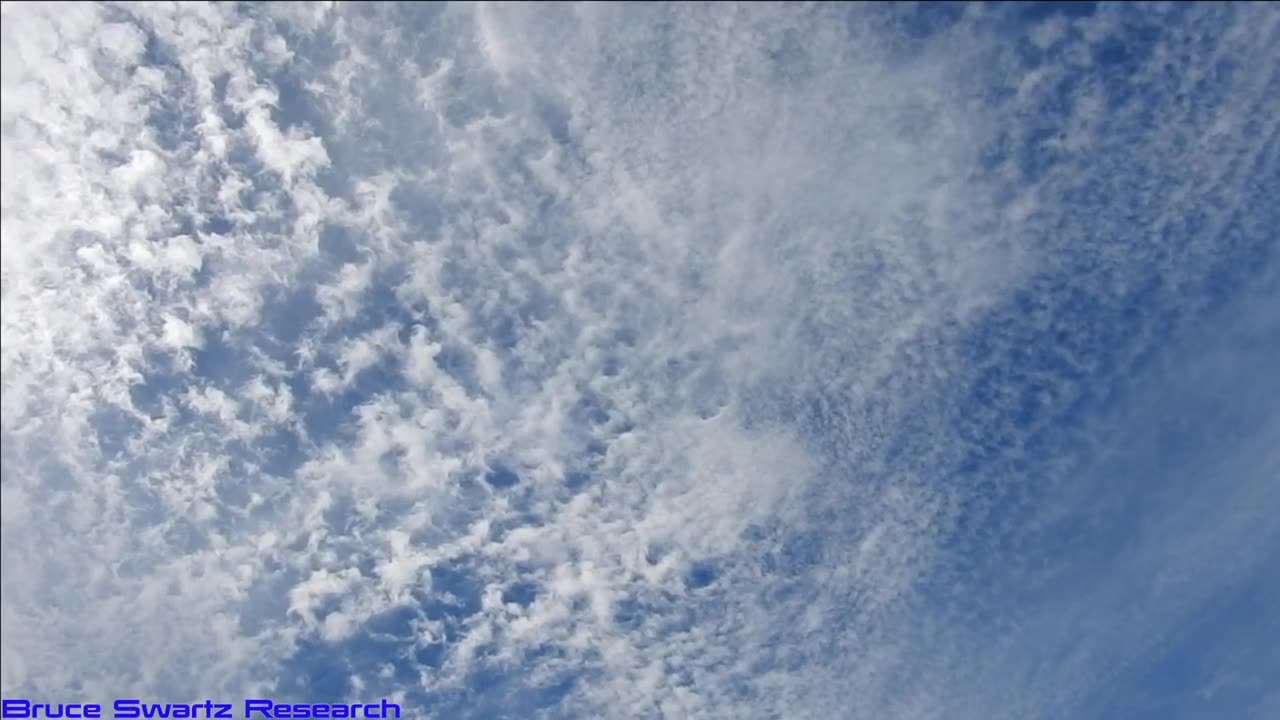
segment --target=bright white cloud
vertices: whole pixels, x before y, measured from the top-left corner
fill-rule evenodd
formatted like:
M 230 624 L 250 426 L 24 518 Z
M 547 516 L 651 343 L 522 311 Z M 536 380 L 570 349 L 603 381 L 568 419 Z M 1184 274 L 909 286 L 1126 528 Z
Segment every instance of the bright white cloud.
M 1255 408 L 1251 427 L 1172 474 L 1149 531 L 1089 580 L 1063 526 L 1109 517 L 1105 484 L 1125 467 L 1160 475 L 1158 441 L 1129 451 L 1126 422 L 1141 427 L 1198 399 L 1150 400 L 1166 383 L 1229 372 L 1234 353 L 1209 370 L 1187 360 L 1198 336 L 1235 349 L 1241 334 L 1205 334 L 1206 318 L 1255 318 L 1251 338 L 1275 329 L 1261 281 L 1275 264 L 1264 198 L 1277 187 L 1275 63 L 1280 20 L 1267 6 L 1122 9 L 1014 22 L 1012 8 L 645 4 L 428 6 L 13 5 L 3 6 L 3 693 L 170 698 L 308 693 L 316 646 L 354 692 L 400 692 L 429 716 L 494 716 L 555 701 L 554 716 L 855 717 L 1069 717 L 1114 676 L 1102 659 L 1139 663 L 1167 630 L 1210 599 L 1183 586 L 1244 536 L 1265 535 L 1206 588 L 1246 579 L 1277 540 L 1264 526 L 1276 408 Z M 1018 582 L 1081 590 L 1080 600 L 1022 595 Z M 1089 616 L 1146 596 L 1153 613 L 1137 624 L 1124 612 Z M 1113 497 L 1149 502 L 1127 479 Z M 1261 364 L 1222 391 L 1236 397 Z M 1226 473 L 1221 496 L 1201 484 Z

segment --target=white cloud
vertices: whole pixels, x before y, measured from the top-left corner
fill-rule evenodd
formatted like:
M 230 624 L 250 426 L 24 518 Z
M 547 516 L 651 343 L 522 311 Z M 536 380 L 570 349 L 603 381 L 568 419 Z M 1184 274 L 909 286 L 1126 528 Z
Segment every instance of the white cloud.
M 1116 656 L 1139 660 L 1152 651 L 1136 630 L 1086 623 L 1074 653 L 1054 661 L 1033 643 L 1072 647 L 1071 619 L 1122 603 L 1129 576 L 1180 589 L 1262 520 L 1266 424 L 1170 483 L 1188 499 L 1155 505 L 1161 521 L 1082 594 L 1009 609 L 973 577 L 1070 587 L 1076 555 L 1044 571 L 1021 568 L 1041 529 L 1095 507 L 1101 473 L 1069 488 L 1082 459 L 1123 451 L 1106 393 L 1125 398 L 1144 357 L 1187 352 L 1164 338 L 1199 333 L 1231 261 L 1264 245 L 1259 205 L 1277 158 L 1254 140 L 1274 130 L 1274 73 L 1264 69 L 1278 21 L 1266 9 L 1198 7 L 1144 51 L 1121 82 L 1095 66 L 1131 20 L 1121 8 L 1036 23 L 1021 45 L 1008 39 L 1001 9 L 972 9 L 920 42 L 926 21 L 883 6 L 330 6 L 9 6 L 3 8 L 3 692 L 188 698 L 296 691 L 311 640 L 340 655 L 404 613 L 394 652 L 350 673 L 365 694 L 397 688 L 444 716 L 457 696 L 474 715 L 497 715 L 575 677 L 557 712 L 587 715 L 989 717 L 1069 713 L 1109 677 L 1098 664 L 1110 632 L 1128 643 Z M 1151 634 L 1193 611 L 1202 594 L 1177 603 L 1152 596 Z M 1024 617 L 1033 635 L 991 637 L 986 612 Z M 443 650 L 405 681 L 399 654 Z M 1197 483 L 1216 472 L 1242 477 L 1213 498 Z M 466 689 L 483 674 L 511 677 L 481 700 Z M 1135 401 L 1137 423 L 1180 409 Z M 1247 554 L 1220 582 L 1248 575 L 1261 555 Z M 1216 80 L 1190 59 L 1204 54 L 1220 64 Z M 37 522 L 33 507 L 58 514 L 58 525 Z

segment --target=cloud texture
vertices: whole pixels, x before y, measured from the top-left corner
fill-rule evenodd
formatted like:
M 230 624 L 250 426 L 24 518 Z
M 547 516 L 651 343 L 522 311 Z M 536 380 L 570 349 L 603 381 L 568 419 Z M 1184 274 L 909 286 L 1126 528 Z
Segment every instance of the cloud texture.
M 1280 271 L 1275 227 L 1280 227 L 1280 10 L 1269 4 L 747 5 L 10 4 L 3 5 L 3 644 L 3 694 L 52 700 L 397 697 L 419 717 L 998 718 L 1268 717 L 1278 709 L 1279 586 L 1265 564 L 1280 548 L 1280 374 Z

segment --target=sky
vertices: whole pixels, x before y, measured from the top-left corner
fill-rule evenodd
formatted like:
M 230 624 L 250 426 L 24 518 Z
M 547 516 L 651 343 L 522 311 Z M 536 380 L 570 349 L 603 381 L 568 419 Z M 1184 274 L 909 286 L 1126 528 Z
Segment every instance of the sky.
M 393 4 L 2 4 L 2 480 L 0 484 L 0 693 L 38 701 L 398 701 L 410 718 L 1273 719 L 1280 708 L 1280 202 L 1280 4 L 1265 3 Z

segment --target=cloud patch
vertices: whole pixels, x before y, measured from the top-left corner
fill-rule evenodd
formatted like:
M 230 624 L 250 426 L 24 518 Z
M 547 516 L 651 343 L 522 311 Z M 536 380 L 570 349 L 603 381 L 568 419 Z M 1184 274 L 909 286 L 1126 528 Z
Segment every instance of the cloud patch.
M 137 6 L 3 7 L 3 693 L 90 700 L 127 694 L 173 701 L 266 694 L 312 700 L 394 693 L 427 717 L 502 717 L 530 707 L 549 716 L 831 717 L 1065 717 L 1193 706 L 1189 687 L 1166 687 L 1142 672 L 1213 641 L 1178 628 L 1231 605 L 1230 587 L 1273 596 L 1260 567 L 1278 539 L 1266 529 L 1276 408 L 1262 400 L 1274 351 L 1276 147 L 1278 14 L 1263 6 L 895 7 L 818 5 Z M 1195 698 L 1247 715 L 1271 703 L 1256 681 L 1276 659 L 1236 668 L 1220 646 L 1197 674 Z M 1223 624 L 1232 648 L 1252 642 Z

